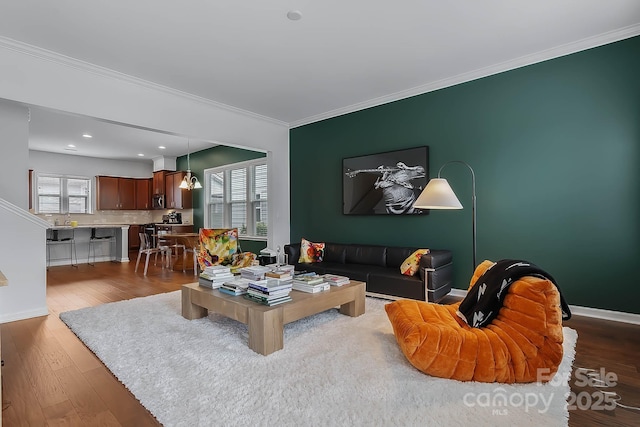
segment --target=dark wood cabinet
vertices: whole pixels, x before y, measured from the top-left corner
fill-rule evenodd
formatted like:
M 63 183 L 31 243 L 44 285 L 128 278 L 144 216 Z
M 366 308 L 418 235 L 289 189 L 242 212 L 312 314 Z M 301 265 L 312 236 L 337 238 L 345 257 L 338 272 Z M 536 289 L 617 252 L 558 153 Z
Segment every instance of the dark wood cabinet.
M 135 209 L 140 210 L 146 210 L 151 209 L 151 201 L 152 179 L 151 178 L 147 179 L 135 179 Z
M 98 176 L 96 179 L 97 201 L 97 210 L 115 210 L 119 209 L 118 181 L 119 177 Z
M 167 171 L 157 171 L 153 173 L 153 195 L 165 194 L 165 183 Z
M 130 251 L 134 250 L 138 250 L 140 246 L 140 242 L 139 233 L 144 231 L 144 227 L 137 224 L 133 224 L 135 225 L 130 225 L 128 235 L 128 248 Z
M 119 178 L 119 202 L 120 206 L 119 209 L 126 210 L 136 210 L 135 179 L 131 178 Z
M 96 180 L 97 198 L 97 210 L 135 210 L 135 180 L 132 178 L 126 178 L 103 176 L 98 176 Z
M 192 233 L 194 228 L 193 229 L 193 225 L 177 224 L 156 224 L 156 231 L 161 231 L 165 232 L 169 234 L 186 233 Z
M 178 188 L 187 172 L 179 171 L 177 172 L 168 173 L 165 178 L 165 207 L 168 209 L 188 209 L 192 208 L 192 195 L 190 190 Z

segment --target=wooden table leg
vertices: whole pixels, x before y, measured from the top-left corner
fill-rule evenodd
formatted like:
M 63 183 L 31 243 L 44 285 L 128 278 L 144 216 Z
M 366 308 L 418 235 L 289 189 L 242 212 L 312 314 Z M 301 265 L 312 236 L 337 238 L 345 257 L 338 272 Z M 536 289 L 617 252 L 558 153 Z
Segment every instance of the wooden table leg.
M 249 347 L 256 352 L 263 355 L 267 355 L 283 348 L 283 312 L 281 308 L 266 311 L 258 309 L 250 309 L 248 315 Z
M 206 308 L 193 304 L 191 300 L 191 294 L 192 290 L 184 285 L 181 290 L 182 302 L 182 316 L 187 319 L 191 320 L 208 316 L 208 311 Z
M 346 315 L 353 317 L 359 316 L 365 313 L 365 290 L 364 286 L 354 289 L 354 300 L 347 303 L 341 305 L 339 310 L 341 314 Z

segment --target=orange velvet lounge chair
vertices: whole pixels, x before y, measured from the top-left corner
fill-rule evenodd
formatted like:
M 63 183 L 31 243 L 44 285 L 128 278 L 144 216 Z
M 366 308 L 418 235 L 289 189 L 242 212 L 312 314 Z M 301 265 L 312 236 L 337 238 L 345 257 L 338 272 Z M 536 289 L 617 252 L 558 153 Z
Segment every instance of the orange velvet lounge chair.
M 508 289 L 497 315 L 484 327 L 471 327 L 458 313 L 460 302 L 450 305 L 444 305 L 412 300 L 400 300 L 387 304 L 385 308 L 400 348 L 411 364 L 428 375 L 464 381 L 515 383 L 547 381 L 556 373 L 563 356 L 563 334 L 562 329 L 563 309 L 568 310 L 556 285 L 550 280 L 540 277 L 526 276 L 513 281 Z M 477 267 L 471 280 L 470 291 L 485 271 L 495 264 L 489 261 L 485 261 Z

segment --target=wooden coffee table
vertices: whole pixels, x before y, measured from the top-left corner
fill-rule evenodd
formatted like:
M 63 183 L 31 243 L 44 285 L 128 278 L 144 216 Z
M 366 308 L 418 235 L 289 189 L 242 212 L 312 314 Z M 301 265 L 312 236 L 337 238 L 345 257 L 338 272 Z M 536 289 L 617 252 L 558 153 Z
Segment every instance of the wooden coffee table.
M 249 337 L 249 347 L 257 353 L 267 355 L 283 348 L 283 329 L 286 324 L 335 307 L 340 306 L 339 312 L 354 318 L 365 313 L 365 282 L 351 281 L 350 283 L 339 287 L 332 286 L 329 290 L 313 294 L 292 290 L 290 294 L 292 301 L 271 307 L 248 300 L 242 296 L 233 296 L 222 293 L 217 290 L 200 286 L 196 283 L 187 284 L 182 286 L 182 316 L 190 320 L 207 316 L 208 312 L 214 312 L 248 325 Z

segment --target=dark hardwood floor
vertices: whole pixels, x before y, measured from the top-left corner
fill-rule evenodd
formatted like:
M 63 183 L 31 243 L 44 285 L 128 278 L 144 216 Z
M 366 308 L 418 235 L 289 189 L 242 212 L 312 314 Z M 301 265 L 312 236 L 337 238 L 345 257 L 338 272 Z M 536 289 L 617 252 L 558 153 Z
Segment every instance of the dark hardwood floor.
M 148 276 L 133 272 L 135 262 L 127 263 L 97 263 L 94 268 L 85 264 L 75 268 L 64 266 L 51 268 L 48 272 L 47 300 L 50 316 L 2 324 L 2 357 L 6 364 L 2 372 L 4 409 L 2 413 L 3 426 L 86 426 L 93 425 L 116 426 L 155 426 L 160 425 L 58 318 L 60 312 L 127 299 L 178 290 L 182 284 L 194 281 L 192 273 L 173 272 L 150 265 Z M 607 410 L 597 408 L 611 406 L 600 396 L 603 390 L 616 392 L 624 405 L 640 407 L 640 326 L 593 319 L 576 316 L 564 324 L 578 331 L 578 340 L 572 378 L 572 390 L 577 408 L 570 411 L 569 426 L 640 426 L 640 411 L 619 407 Z M 616 374 L 616 386 L 603 389 L 596 380 L 586 381 L 585 371 L 576 372 L 577 367 L 591 369 L 610 378 Z

